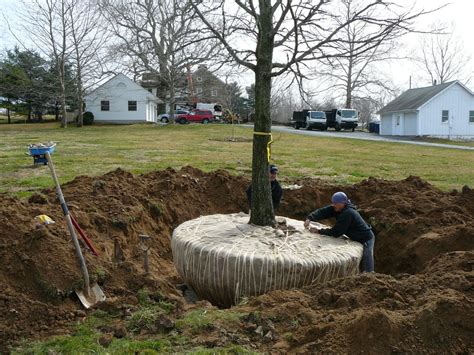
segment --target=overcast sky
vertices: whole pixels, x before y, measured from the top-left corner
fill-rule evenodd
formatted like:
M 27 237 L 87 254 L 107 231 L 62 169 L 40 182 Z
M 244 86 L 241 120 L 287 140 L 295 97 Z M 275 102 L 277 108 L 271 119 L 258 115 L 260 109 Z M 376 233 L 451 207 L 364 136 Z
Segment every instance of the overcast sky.
M 426 16 L 419 21 L 419 26 L 427 28 L 432 23 L 439 22 L 450 23 L 454 25 L 455 30 L 455 34 L 459 39 L 464 47 L 464 51 L 471 59 L 465 72 L 474 73 L 474 32 L 473 28 L 474 16 L 474 0 L 451 0 L 448 6 L 433 14 Z M 398 87 L 403 90 L 408 88 L 409 79 L 412 75 L 412 87 L 428 86 L 430 82 L 420 76 L 420 68 L 408 60 L 397 60 L 383 67 L 384 74 Z M 0 10 L 3 16 L 0 18 L 0 48 L 5 49 L 12 48 L 17 42 L 15 38 L 10 32 L 6 23 L 3 17 L 5 15 L 14 26 L 17 21 L 16 14 L 22 3 L 18 0 L 0 0 Z M 405 56 L 409 53 L 417 52 L 418 42 L 418 35 L 408 35 L 401 40 L 402 46 L 399 54 Z M 449 3 L 445 0 L 417 0 L 418 8 L 430 9 Z M 239 81 L 242 86 L 248 85 L 252 82 L 253 78 L 252 74 L 247 73 L 242 75 Z M 413 4 L 413 0 L 399 0 L 398 2 L 407 6 Z M 474 90 L 474 77 L 467 85 Z M 24 38 L 20 32 L 16 37 Z

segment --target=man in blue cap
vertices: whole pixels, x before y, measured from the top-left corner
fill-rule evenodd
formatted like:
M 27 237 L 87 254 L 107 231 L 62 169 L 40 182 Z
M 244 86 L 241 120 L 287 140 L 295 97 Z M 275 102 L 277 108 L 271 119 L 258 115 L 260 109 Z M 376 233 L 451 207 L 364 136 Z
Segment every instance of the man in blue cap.
M 361 263 L 361 268 L 363 272 L 374 272 L 374 266 L 373 252 L 375 237 L 370 225 L 366 223 L 344 192 L 337 192 L 331 197 L 332 204 L 316 210 L 310 214 L 308 216 L 304 223 L 305 228 L 309 228 L 311 221 L 318 221 L 334 217 L 336 218 L 336 223 L 333 228 L 317 229 L 318 234 L 332 236 L 338 238 L 344 234 L 352 240 L 359 242 L 363 245 L 363 255 Z
M 277 179 L 277 175 L 279 171 L 277 165 L 269 165 L 269 178 L 271 186 L 272 198 L 273 206 L 274 210 L 277 210 L 279 206 L 282 197 L 283 191 Z M 248 200 L 249 208 L 251 207 L 252 191 L 252 187 L 251 185 L 247 188 L 246 192 Z

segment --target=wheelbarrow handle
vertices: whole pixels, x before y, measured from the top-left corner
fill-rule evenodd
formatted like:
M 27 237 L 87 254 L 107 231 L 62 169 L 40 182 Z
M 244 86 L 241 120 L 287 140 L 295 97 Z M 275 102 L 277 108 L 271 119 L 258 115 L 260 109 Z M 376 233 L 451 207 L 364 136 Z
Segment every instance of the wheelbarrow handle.
M 84 279 L 85 285 L 85 292 L 87 296 L 90 289 L 90 282 L 89 275 L 86 263 L 79 244 L 77 236 L 75 232 L 74 228 L 68 208 L 64 198 L 56 172 L 53 163 L 50 153 L 46 151 L 45 155 L 47 159 L 49 167 L 55 183 L 57 195 L 59 199 L 63 213 L 66 219 L 67 225 L 75 248 L 76 254 L 79 259 Z

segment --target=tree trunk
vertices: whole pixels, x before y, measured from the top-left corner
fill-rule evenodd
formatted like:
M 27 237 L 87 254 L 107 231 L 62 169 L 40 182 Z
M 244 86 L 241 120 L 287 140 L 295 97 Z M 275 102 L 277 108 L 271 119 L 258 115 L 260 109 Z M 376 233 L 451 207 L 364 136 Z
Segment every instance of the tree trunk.
M 175 123 L 175 113 L 176 97 L 174 84 L 172 83 L 169 88 L 170 100 L 169 120 L 169 123 Z
M 64 59 L 61 59 L 60 67 L 59 69 L 60 73 L 59 74 L 61 93 L 61 106 L 62 114 L 61 125 L 62 129 L 67 127 L 67 123 L 66 102 L 66 97 L 65 76 L 65 66 Z
M 31 104 L 28 104 L 27 122 L 30 123 L 32 122 L 32 116 L 31 118 L 32 111 Z
M 8 124 L 11 124 L 11 116 L 10 105 L 10 101 L 8 101 L 7 112 L 7 116 Z
M 83 125 L 83 98 L 81 72 L 80 68 L 78 63 L 78 68 L 77 73 L 78 77 L 77 82 L 77 99 L 78 111 L 77 109 L 78 114 L 77 123 L 77 127 L 82 127 Z
M 257 67 L 255 71 L 255 117 L 254 132 L 260 132 L 271 133 L 271 81 L 272 59 L 274 40 L 272 33 L 273 28 L 272 23 L 271 0 L 260 0 L 260 24 L 258 41 L 257 46 Z M 250 223 L 263 226 L 271 226 L 275 225 L 275 219 L 271 195 L 271 190 L 269 176 L 269 166 L 267 158 L 267 145 L 270 139 L 270 135 L 262 135 L 254 134 L 253 139 L 252 174 L 252 202 Z
M 350 58 L 349 61 L 349 65 L 347 77 L 346 88 L 346 99 L 345 108 L 351 108 L 352 102 L 352 58 Z
M 55 105 L 55 121 L 59 121 L 59 105 L 57 100 L 56 98 Z

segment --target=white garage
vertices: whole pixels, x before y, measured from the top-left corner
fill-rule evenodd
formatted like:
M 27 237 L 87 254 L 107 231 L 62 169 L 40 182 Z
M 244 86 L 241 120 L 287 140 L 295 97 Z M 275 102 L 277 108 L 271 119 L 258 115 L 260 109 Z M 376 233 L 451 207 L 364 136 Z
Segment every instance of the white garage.
M 443 138 L 474 139 L 474 93 L 458 81 L 454 81 L 433 86 L 408 90 L 380 110 L 381 124 L 380 135 L 409 136 L 430 136 Z
M 98 122 L 119 123 L 143 123 L 150 122 L 152 123 L 157 121 L 157 104 L 162 103 L 160 99 L 133 81 L 123 74 L 118 74 L 103 84 L 87 95 L 85 97 L 86 111 L 91 111 L 94 115 L 94 121 Z

